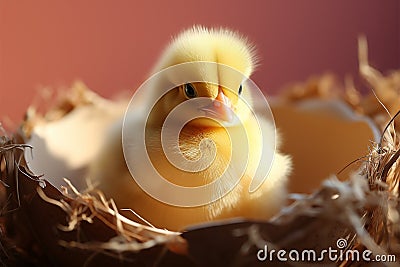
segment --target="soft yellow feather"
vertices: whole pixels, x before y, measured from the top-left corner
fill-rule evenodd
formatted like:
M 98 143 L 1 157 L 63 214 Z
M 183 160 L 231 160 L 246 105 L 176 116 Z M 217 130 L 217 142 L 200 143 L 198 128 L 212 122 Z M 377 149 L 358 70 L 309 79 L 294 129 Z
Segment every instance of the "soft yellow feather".
M 210 204 L 198 207 L 187 208 L 168 205 L 154 199 L 141 190 L 129 173 L 123 156 L 121 135 L 122 121 L 112 127 L 100 154 L 90 167 L 89 177 L 99 182 L 99 188 L 108 196 L 115 200 L 119 208 L 130 208 L 157 227 L 173 230 L 181 230 L 186 226 L 206 221 L 236 217 L 242 217 L 256 219 L 267 219 L 274 215 L 285 203 L 287 178 L 291 170 L 291 158 L 276 152 L 269 176 L 256 192 L 250 194 L 248 190 L 260 157 L 262 142 L 274 144 L 274 128 L 267 120 L 261 122 L 263 130 L 269 133 L 263 141 L 256 130 L 258 125 L 246 112 L 239 102 L 237 93 L 213 84 L 199 82 L 192 85 L 198 96 L 220 99 L 231 103 L 239 117 L 243 118 L 244 126 L 249 137 L 249 164 L 239 184 L 230 192 L 220 199 Z M 225 129 L 211 120 L 205 119 L 193 120 L 184 127 L 180 135 L 179 148 L 187 159 L 194 160 L 199 157 L 198 145 L 203 138 L 210 138 L 215 142 L 218 153 L 214 162 L 208 169 L 196 173 L 184 174 L 171 165 L 162 153 L 160 138 L 162 124 L 169 112 L 179 104 L 187 100 L 184 87 L 179 86 L 166 94 L 155 106 L 149 117 L 147 136 L 147 148 L 154 165 L 160 173 L 173 183 L 185 186 L 199 186 L 213 181 L 222 174 L 231 157 L 236 160 L 231 151 L 229 137 Z M 254 47 L 244 38 L 238 34 L 226 29 L 212 29 L 196 26 L 181 33 L 167 46 L 153 70 L 153 74 L 174 65 L 187 62 L 202 61 L 214 62 L 229 66 L 250 77 L 257 63 Z M 231 78 L 225 74 L 223 69 L 200 69 L 194 69 L 205 81 L 215 74 L 222 83 Z M 220 183 L 213 194 L 220 195 L 229 184 Z M 229 181 L 234 180 L 238 174 L 234 171 L 225 173 Z M 235 147 L 233 153 L 246 153 L 239 147 Z M 129 127 L 135 127 L 135 120 L 128 121 Z M 152 88 L 153 92 L 148 93 L 157 93 L 158 88 Z M 239 88 L 240 81 L 233 85 Z M 247 94 L 245 87 L 242 94 Z

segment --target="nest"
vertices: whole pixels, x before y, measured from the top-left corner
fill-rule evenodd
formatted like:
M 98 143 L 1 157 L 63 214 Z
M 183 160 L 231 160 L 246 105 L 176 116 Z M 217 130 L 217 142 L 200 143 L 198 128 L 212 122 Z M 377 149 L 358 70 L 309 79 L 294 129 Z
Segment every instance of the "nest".
M 122 215 L 112 200 L 106 199 L 102 193 L 97 191 L 80 191 L 67 179 L 60 191 L 42 177 L 36 175 L 29 170 L 24 155 L 32 148 L 25 144 L 37 122 L 60 120 L 79 106 L 92 105 L 96 97 L 81 84 L 76 84 L 72 90 L 55 101 L 55 105 L 43 115 L 30 110 L 18 133 L 8 134 L 3 131 L 0 141 L 0 265 L 10 266 L 227 266 L 307 266 L 304 261 L 278 261 L 276 257 L 267 261 L 257 257 L 265 248 L 286 251 L 312 249 L 318 253 L 329 247 L 336 249 L 340 246 L 344 254 L 348 251 L 371 251 L 372 255 L 383 255 L 389 260 L 383 263 L 350 260 L 342 256 L 332 261 L 326 258 L 311 266 L 399 266 L 400 250 L 399 158 L 400 154 L 400 144 L 396 119 L 400 105 L 400 70 L 385 76 L 369 65 L 366 56 L 366 41 L 360 40 L 360 74 L 373 89 L 372 93 L 363 97 L 348 78 L 343 86 L 332 74 L 311 78 L 306 82 L 289 86 L 280 97 L 283 102 L 291 104 L 309 99 L 339 99 L 349 104 L 355 112 L 369 117 L 378 125 L 382 133 L 379 142 L 371 144 L 369 153 L 342 168 L 358 163 L 361 167 L 342 182 L 335 176 L 328 177 L 313 193 L 292 195 L 293 203 L 269 221 L 231 220 L 207 224 L 181 232 L 173 232 L 132 221 Z M 396 256 L 397 262 L 390 261 L 390 256 Z

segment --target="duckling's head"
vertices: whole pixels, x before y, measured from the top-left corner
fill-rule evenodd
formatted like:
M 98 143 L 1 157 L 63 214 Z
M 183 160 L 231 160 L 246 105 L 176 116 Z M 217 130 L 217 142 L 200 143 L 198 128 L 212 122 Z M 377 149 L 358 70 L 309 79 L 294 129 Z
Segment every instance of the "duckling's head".
M 247 116 L 248 110 L 247 104 L 251 98 L 244 82 L 252 73 L 256 64 L 255 48 L 248 41 L 237 33 L 222 28 L 216 29 L 208 29 L 200 26 L 196 26 L 180 33 L 167 47 L 152 72 L 156 73 L 176 65 L 187 65 L 184 71 L 170 73 L 168 78 L 171 83 L 178 85 L 162 97 L 157 109 L 157 114 L 167 114 L 175 107 L 185 101 L 201 97 L 209 98 L 212 102 L 202 108 L 205 117 L 217 119 L 229 123 L 235 118 Z M 189 122 L 195 126 L 215 126 L 215 120 L 200 118 Z M 182 81 L 182 76 L 187 77 L 187 81 Z M 240 100 L 244 98 L 248 101 L 246 103 Z

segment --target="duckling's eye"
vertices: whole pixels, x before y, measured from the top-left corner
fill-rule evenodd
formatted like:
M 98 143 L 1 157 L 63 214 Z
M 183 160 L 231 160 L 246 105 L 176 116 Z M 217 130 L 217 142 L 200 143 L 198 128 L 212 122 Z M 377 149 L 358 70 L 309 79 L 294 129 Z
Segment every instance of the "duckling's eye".
M 197 93 L 194 87 L 191 83 L 188 83 L 184 85 L 184 92 L 187 98 L 193 98 L 197 96 Z
M 240 85 L 238 91 L 238 95 L 241 95 L 242 91 L 243 90 L 242 85 Z

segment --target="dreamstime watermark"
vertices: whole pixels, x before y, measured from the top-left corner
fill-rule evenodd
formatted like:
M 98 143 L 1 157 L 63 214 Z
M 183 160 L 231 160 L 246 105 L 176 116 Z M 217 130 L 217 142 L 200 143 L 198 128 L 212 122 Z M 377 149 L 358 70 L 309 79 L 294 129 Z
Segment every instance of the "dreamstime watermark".
M 287 262 L 285 261 L 298 262 L 321 262 L 332 261 L 330 262 L 346 261 L 361 262 L 359 261 L 370 262 L 396 262 L 396 255 L 373 255 L 372 251 L 367 249 L 362 251 L 351 249 L 347 249 L 348 246 L 347 239 L 339 238 L 336 243 L 336 248 L 330 247 L 317 251 L 313 249 L 307 249 L 301 250 L 293 249 L 289 250 L 279 249 L 280 250 L 272 249 L 269 250 L 267 245 L 257 251 L 257 259 L 264 262 L 265 261 L 269 262 L 276 261 Z
M 172 66 L 155 74 L 141 85 L 132 98 L 126 111 L 123 124 L 122 135 L 123 152 L 129 170 L 138 185 L 148 194 L 158 200 L 171 205 L 185 207 L 201 206 L 217 200 L 227 194 L 237 185 L 244 174 L 253 177 L 249 187 L 250 194 L 258 189 L 267 177 L 272 164 L 275 152 L 275 130 L 273 116 L 267 101 L 255 83 L 243 74 L 228 66 L 212 62 L 190 62 Z M 172 182 L 159 170 L 164 166 L 173 166 L 175 176 L 183 177 L 198 174 L 210 167 L 218 156 L 218 140 L 214 140 L 211 135 L 204 138 L 197 145 L 199 157 L 195 159 L 188 159 L 182 151 L 180 140 L 180 134 L 187 123 L 202 119 L 210 120 L 224 129 L 228 136 L 230 143 L 224 145 L 230 145 L 230 158 L 219 177 L 213 177 L 212 181 L 204 185 L 192 186 L 183 186 Z M 183 100 L 178 95 L 179 89 L 188 84 L 194 84 L 209 88 L 214 86 L 214 90 L 224 90 L 232 99 L 224 95 L 219 99 L 199 96 Z M 251 146 L 250 141 L 260 143 L 256 155 L 250 155 L 249 150 Z M 223 108 L 229 115 L 227 120 L 215 115 L 215 110 Z M 258 165 L 256 168 L 248 169 L 249 157 L 252 157 L 250 164 L 254 165 L 255 157 Z M 255 126 L 250 134 L 246 125 L 250 120 Z M 257 112 L 254 111 L 252 103 L 255 99 L 258 103 Z M 164 118 L 161 124 L 154 123 L 160 118 Z M 164 157 L 159 157 L 153 153 L 162 153 Z M 251 136 L 260 140 L 249 140 Z M 239 87 L 242 93 L 238 96 Z M 160 158 L 169 163 L 161 162 Z M 265 127 L 266 123 L 272 127 Z

